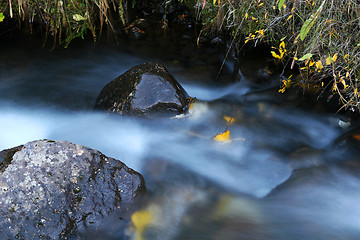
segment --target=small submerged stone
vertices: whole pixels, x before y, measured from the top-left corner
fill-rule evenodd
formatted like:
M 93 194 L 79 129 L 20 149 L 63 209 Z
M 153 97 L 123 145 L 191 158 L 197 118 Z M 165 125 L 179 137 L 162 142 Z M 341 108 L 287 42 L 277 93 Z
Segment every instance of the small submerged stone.
M 22 146 L 0 152 L 1 169 L 0 176 L 0 239 L 41 239 L 62 239 L 88 229 L 93 229 L 100 225 L 103 218 L 116 211 L 126 211 L 134 206 L 136 197 L 145 191 L 145 184 L 143 178 L 140 174 L 129 168 L 123 163 L 115 159 L 107 157 L 98 151 L 79 145 L 63 141 L 55 141 L 41 140 L 27 143 Z M 122 220 L 118 219 L 119 222 L 113 224 L 120 224 Z
M 122 114 L 137 115 L 148 115 L 156 113 L 166 113 L 181 114 L 187 110 L 189 103 L 189 96 L 183 88 L 162 64 L 151 62 L 135 66 L 112 81 L 105 86 L 97 98 L 95 106 L 95 109 L 104 110 L 111 113 L 114 112 Z

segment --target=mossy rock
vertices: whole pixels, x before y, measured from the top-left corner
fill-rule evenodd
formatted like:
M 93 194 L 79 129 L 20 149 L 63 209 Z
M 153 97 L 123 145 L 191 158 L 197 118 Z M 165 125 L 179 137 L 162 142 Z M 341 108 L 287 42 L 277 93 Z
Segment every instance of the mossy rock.
M 114 113 L 145 116 L 160 113 L 165 113 L 180 114 L 186 111 L 188 107 L 188 101 L 189 97 L 185 90 L 167 70 L 162 64 L 151 62 L 139 65 L 133 67 L 106 85 L 97 98 L 95 106 L 95 109 L 101 110 L 105 110 L 110 113 Z

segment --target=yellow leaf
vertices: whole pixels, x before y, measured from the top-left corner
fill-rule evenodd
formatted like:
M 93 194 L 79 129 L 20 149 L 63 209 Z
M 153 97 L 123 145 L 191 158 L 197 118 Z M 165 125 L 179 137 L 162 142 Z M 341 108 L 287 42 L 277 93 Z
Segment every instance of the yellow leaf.
M 257 6 L 259 7 L 263 5 L 265 3 L 261 3 Z
M 249 18 L 248 17 L 248 13 L 245 14 L 245 19 Z
M 271 51 L 272 56 L 275 58 L 281 59 L 281 56 L 277 54 L 273 51 Z
M 213 4 L 215 5 L 217 1 L 218 0 L 213 0 Z
M 322 60 L 318 60 L 315 64 L 316 70 L 319 71 L 323 68 L 323 65 L 321 61 Z
M 288 80 L 283 80 L 283 82 L 286 88 L 290 88 L 292 85 L 292 80 L 290 78 L 293 76 L 291 75 Z
M 346 72 L 346 78 L 350 77 L 349 76 L 349 72 Z
M 261 35 L 264 35 L 264 33 L 262 29 L 259 30 L 255 32 L 258 33 Z
M 232 117 L 228 116 L 225 116 L 223 117 L 226 122 L 229 123 L 234 123 L 235 121 L 236 120 Z
M 197 102 L 197 99 L 195 98 L 189 97 L 188 99 L 188 103 L 190 103 L 189 108 L 190 109 L 192 109 L 195 102 Z
M 341 76 L 340 81 L 342 84 L 345 90 L 348 86 L 345 81 L 343 76 L 342 78 Z
M 293 17 L 293 15 L 291 15 L 285 20 L 287 21 Z
M 332 58 L 330 56 L 326 58 L 326 65 L 330 65 L 332 62 Z
M 337 59 L 338 55 L 338 53 L 335 53 L 333 57 L 332 58 L 332 59 L 334 63 Z
M 86 18 L 85 18 L 79 14 L 75 14 L 74 13 L 73 18 L 75 21 L 79 21 L 86 20 Z
M 346 54 L 345 54 L 344 58 L 343 56 L 344 60 L 350 55 Z
M 131 221 L 135 228 L 135 232 L 137 236 L 136 240 L 142 240 L 142 236 L 143 232 L 148 225 L 154 220 L 152 215 L 150 211 L 148 210 L 142 210 L 136 212 L 131 215 Z
M 337 86 L 335 81 L 333 85 L 332 91 L 335 92 L 337 91 Z
M 279 92 L 284 93 L 286 89 L 285 85 L 283 88 L 279 89 L 278 93 Z
M 285 46 L 285 45 L 284 41 L 282 41 L 279 46 L 279 50 L 282 51 L 286 51 Z
M 329 65 L 333 63 L 337 60 L 338 53 L 335 53 L 333 57 L 330 56 L 326 58 L 326 65 Z
M 259 113 L 263 113 L 266 109 L 266 105 L 264 103 L 260 102 L 257 104 Z
M 223 142 L 231 140 L 230 139 L 230 131 L 228 130 L 215 136 L 213 139 L 215 141 Z

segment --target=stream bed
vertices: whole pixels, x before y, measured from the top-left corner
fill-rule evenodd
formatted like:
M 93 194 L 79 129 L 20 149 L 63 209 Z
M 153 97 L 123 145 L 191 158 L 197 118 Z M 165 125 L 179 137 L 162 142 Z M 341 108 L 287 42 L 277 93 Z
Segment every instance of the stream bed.
M 225 62 L 222 74 L 218 74 L 225 54 L 213 46 L 199 50 L 185 35 L 183 41 L 166 47 L 148 44 L 132 43 L 127 46 L 111 46 L 86 42 L 76 42 L 67 49 L 58 48 L 53 51 L 41 47 L 41 42 L 1 39 L 0 70 L 0 150 L 9 148 L 38 139 L 64 140 L 97 149 L 108 156 L 118 159 L 144 176 L 149 193 L 143 207 L 153 215 L 151 226 L 144 234 L 143 239 L 334 239 L 360 239 L 360 184 L 358 148 L 360 144 L 337 144 L 337 139 L 347 131 L 339 127 L 337 115 L 312 108 L 300 108 L 297 99 L 278 93 L 280 74 L 272 74 L 265 85 L 252 79 L 255 75 L 242 75 L 241 81 L 234 79 L 231 60 Z M 133 66 L 148 61 L 158 61 L 164 64 L 190 95 L 200 100 L 193 107 L 194 113 L 188 117 L 178 119 L 163 118 L 149 119 L 114 115 L 93 111 L 96 97 L 106 84 Z M 123 232 L 117 233 L 116 226 L 106 225 L 101 233 L 91 233 L 87 239 L 122 239 Z M 264 62 L 263 56 L 250 56 L 245 63 L 247 72 L 256 72 Z M 214 136 L 225 131 L 230 130 L 231 142 L 217 142 L 212 140 Z

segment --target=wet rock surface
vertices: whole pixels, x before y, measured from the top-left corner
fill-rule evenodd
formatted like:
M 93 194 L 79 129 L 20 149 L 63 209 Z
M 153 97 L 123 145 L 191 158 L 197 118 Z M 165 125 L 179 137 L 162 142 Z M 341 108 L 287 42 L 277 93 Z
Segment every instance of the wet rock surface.
M 123 114 L 138 115 L 147 115 L 157 113 L 173 113 L 178 114 L 186 111 L 189 96 L 180 84 L 176 80 L 166 69 L 162 64 L 151 62 L 135 66 L 106 85 L 101 92 L 96 100 L 95 109 Z
M 63 141 L 40 140 L 31 142 L 18 147 L 0 152 L 1 169 L 0 176 L 0 239 L 66 239 L 88 229 L 96 229 L 100 224 L 103 218 L 117 211 L 126 212 L 134 206 L 136 197 L 145 191 L 145 184 L 142 176 L 118 160 L 110 158 L 95 150 L 79 145 Z M 124 219 L 117 218 L 120 224 Z

